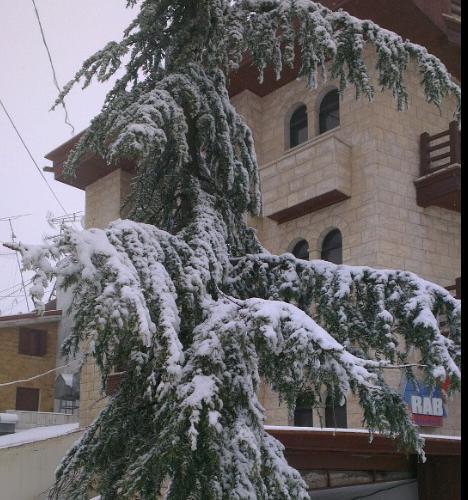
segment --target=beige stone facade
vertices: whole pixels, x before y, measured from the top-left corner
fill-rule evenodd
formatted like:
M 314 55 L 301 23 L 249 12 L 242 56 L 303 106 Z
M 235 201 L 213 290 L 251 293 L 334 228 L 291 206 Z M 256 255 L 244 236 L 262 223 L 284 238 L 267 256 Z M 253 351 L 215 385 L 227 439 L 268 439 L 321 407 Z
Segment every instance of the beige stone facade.
M 94 227 L 103 228 L 112 221 L 122 217 L 121 208 L 129 190 L 131 175 L 121 169 L 117 169 L 90 185 L 86 188 L 85 209 L 85 224 L 86 228 Z M 90 424 L 106 404 L 106 398 L 102 387 L 98 368 L 92 359 L 88 358 L 81 370 L 80 383 L 80 426 L 86 426 Z
M 57 330 L 60 314 L 55 318 L 43 318 L 2 317 L 0 323 L 0 384 L 18 380 L 23 380 L 48 371 L 56 367 Z M 54 392 L 55 374 L 51 373 L 45 376 L 29 382 L 22 382 L 18 384 L 4 387 L 0 387 L 0 412 L 17 409 L 17 388 L 34 389 L 39 390 L 39 396 L 38 411 L 49 412 L 54 411 Z M 47 332 L 45 354 L 40 356 L 19 353 L 19 331 L 21 327 L 36 328 Z
M 454 103 L 448 100 L 440 110 L 425 101 L 417 71 L 413 67 L 408 73 L 406 81 L 410 105 L 408 112 L 398 112 L 391 93 L 377 90 L 373 103 L 364 98 L 356 100 L 352 87 L 345 91 L 340 102 L 340 126 L 322 135 L 318 135 L 318 109 L 322 98 L 335 84 L 331 81 L 315 90 L 309 90 L 303 80 L 294 80 L 262 98 L 247 90 L 231 98 L 235 108 L 242 114 L 253 131 L 260 170 L 263 199 L 263 216 L 250 221 L 264 246 L 274 254 L 290 251 L 296 241 L 306 239 L 309 244 L 310 258 L 319 258 L 323 239 L 331 229 L 339 228 L 343 239 L 343 263 L 348 264 L 408 270 L 443 286 L 452 285 L 460 274 L 460 215 L 456 212 L 436 207 L 423 208 L 417 205 L 414 182 L 419 176 L 419 139 L 422 132 L 434 134 L 446 129 L 453 118 Z M 129 175 L 117 169 L 86 189 L 86 225 L 102 227 L 120 215 L 120 204 L 128 189 Z M 95 403 L 102 395 L 95 367 L 89 362 L 83 369 L 81 383 L 81 424 L 88 424 L 103 403 Z M 346 199 L 282 223 L 271 220 L 268 216 L 312 198 L 334 190 L 344 194 Z M 306 104 L 308 112 L 309 139 L 291 150 L 288 146 L 288 120 L 299 104 Z M 267 424 L 291 425 L 291 415 L 271 389 L 263 385 L 259 396 L 267 414 Z M 457 397 L 447 403 L 447 417 L 442 428 L 424 428 L 425 433 L 460 434 L 460 401 Z M 350 395 L 347 402 L 348 427 L 362 427 L 362 414 L 356 400 Z M 401 385 L 401 373 L 396 369 L 387 376 L 395 388 Z M 323 409 L 316 409 L 314 417 L 315 426 L 323 421 Z M 374 66 L 372 56 L 368 57 L 369 68 Z

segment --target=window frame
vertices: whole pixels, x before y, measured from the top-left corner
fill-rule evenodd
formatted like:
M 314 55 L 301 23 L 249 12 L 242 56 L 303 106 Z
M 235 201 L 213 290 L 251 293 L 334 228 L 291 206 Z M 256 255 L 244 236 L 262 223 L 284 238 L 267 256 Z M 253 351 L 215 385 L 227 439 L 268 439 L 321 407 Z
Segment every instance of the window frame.
M 291 114 L 288 121 L 288 143 L 289 149 L 295 148 L 308 141 L 309 137 L 309 129 L 308 110 L 306 104 L 301 104 L 296 106 L 294 110 Z M 305 139 L 300 140 L 299 133 L 305 130 Z M 294 133 L 297 133 L 297 142 L 293 141 L 293 125 L 295 128 Z M 298 119 L 296 115 L 303 110 L 304 112 L 304 116 Z M 302 128 L 300 127 L 302 124 Z
M 318 126 L 318 135 L 326 133 L 339 127 L 341 122 L 340 109 L 340 95 L 338 89 L 332 88 L 324 95 L 320 102 L 318 109 L 318 118 L 317 122 Z M 325 120 L 335 111 L 337 111 L 337 123 L 333 126 L 327 127 Z M 335 102 L 331 103 L 327 103 L 327 99 L 329 99 L 332 94 L 334 98 L 336 94 L 336 108 L 335 106 Z
M 343 262 L 343 237 L 341 232 L 338 228 L 334 228 L 327 232 L 322 241 L 320 252 L 320 256 L 321 260 L 325 260 L 325 261 L 333 263 L 340 266 Z M 335 235 L 339 235 L 340 241 L 340 245 L 335 246 L 331 246 L 325 249 L 327 242 Z M 325 252 L 330 252 L 336 250 L 340 250 L 340 258 L 335 260 L 337 260 L 340 262 L 336 262 L 333 260 L 329 260 L 329 255 L 325 255 Z

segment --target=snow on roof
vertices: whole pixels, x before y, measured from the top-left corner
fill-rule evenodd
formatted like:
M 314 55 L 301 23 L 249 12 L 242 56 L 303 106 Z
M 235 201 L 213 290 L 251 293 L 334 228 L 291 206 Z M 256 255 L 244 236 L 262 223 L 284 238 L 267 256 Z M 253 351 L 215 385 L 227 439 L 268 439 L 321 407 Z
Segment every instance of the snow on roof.
M 0 436 L 0 449 L 12 447 L 44 440 L 72 433 L 79 429 L 79 423 L 74 423 L 70 424 L 67 424 L 43 427 L 38 427 L 14 433 Z
M 74 376 L 73 374 L 63 373 L 61 375 L 66 385 L 70 387 L 73 387 L 73 382 Z
M 0 413 L 0 423 L 17 423 L 19 419 L 18 416 L 19 415 L 8 413 Z

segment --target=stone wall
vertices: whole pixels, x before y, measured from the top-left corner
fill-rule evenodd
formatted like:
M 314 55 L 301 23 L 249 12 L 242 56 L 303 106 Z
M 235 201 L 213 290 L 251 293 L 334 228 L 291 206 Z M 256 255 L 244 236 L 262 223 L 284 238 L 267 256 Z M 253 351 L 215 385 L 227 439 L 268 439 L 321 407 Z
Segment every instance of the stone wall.
M 279 225 L 265 217 L 252 221 L 263 244 L 274 253 L 290 251 L 292 242 L 304 237 L 309 243 L 312 258 L 319 257 L 321 244 L 326 233 L 332 228 L 338 227 L 343 235 L 343 262 L 350 264 L 409 270 L 444 286 L 453 285 L 456 277 L 460 275 L 460 217 L 458 213 L 436 207 L 417 207 L 414 180 L 419 177 L 419 135 L 424 132 L 432 134 L 446 129 L 453 118 L 454 103 L 448 99 L 440 109 L 426 102 L 419 82 L 420 78 L 415 69 L 411 67 L 406 80 L 409 96 L 409 111 L 398 113 L 391 92 L 377 93 L 372 103 L 363 98 L 356 101 L 353 88 L 345 90 L 340 106 L 340 126 L 328 134 L 351 147 L 351 197 L 347 200 Z M 331 82 L 315 90 L 307 89 L 304 80 L 295 80 L 261 99 L 262 105 L 256 103 L 251 92 L 245 91 L 231 99 L 234 106 L 243 115 L 253 131 L 259 162 L 263 196 L 267 207 L 274 199 L 289 198 L 288 206 L 295 203 L 297 189 L 318 178 L 319 160 L 310 164 L 310 170 L 300 171 L 295 182 L 291 181 L 287 159 L 293 154 L 287 147 L 287 132 L 288 118 L 297 106 L 303 103 L 307 105 L 309 124 L 309 142 L 312 146 L 318 141 L 318 110 L 321 99 L 337 82 Z M 261 109 L 261 114 L 251 118 L 255 108 Z M 369 67 L 373 67 L 373 57 L 369 55 Z M 305 143 L 293 149 L 306 149 Z
M 86 188 L 85 205 L 85 224 L 86 228 L 94 227 L 103 228 L 110 222 L 121 217 L 121 209 L 128 193 L 131 178 L 131 174 L 121 169 L 116 169 L 104 177 L 99 179 L 95 182 Z
M 86 228 L 94 227 L 104 228 L 112 221 L 122 217 L 122 205 L 129 192 L 131 174 L 118 168 L 86 188 L 85 222 Z M 92 359 L 88 359 L 81 370 L 80 381 L 80 426 L 86 426 L 90 424 L 106 404 L 106 399 L 101 384 L 99 370 Z

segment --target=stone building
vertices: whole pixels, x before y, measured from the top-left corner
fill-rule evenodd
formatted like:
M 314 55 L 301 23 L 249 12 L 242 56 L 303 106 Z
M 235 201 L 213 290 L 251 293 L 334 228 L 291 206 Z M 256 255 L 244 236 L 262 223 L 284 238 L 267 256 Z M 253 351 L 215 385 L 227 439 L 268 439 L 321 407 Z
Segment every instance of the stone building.
M 271 73 L 262 86 L 247 59 L 230 81 L 231 101 L 253 131 L 260 171 L 263 200 L 262 216 L 250 221 L 263 245 L 274 254 L 290 252 L 301 258 L 320 258 L 337 263 L 409 270 L 460 295 L 460 146 L 458 126 L 453 121 L 454 103 L 448 100 L 438 109 L 425 101 L 417 69 L 410 65 L 406 78 L 410 106 L 408 112 L 398 112 L 391 92 L 376 93 L 375 100 L 356 99 L 352 87 L 339 95 L 336 82 L 328 81 L 312 91 L 291 71 L 285 71 L 279 81 Z M 288 458 L 293 465 L 303 470 L 312 488 L 328 488 L 340 485 L 419 477 L 419 498 L 459 498 L 459 490 L 432 484 L 431 467 L 437 467 L 442 478 L 451 476 L 450 484 L 457 482 L 459 441 L 452 437 L 460 435 L 460 400 L 458 396 L 439 404 L 440 394 L 426 394 L 423 389 L 409 386 L 397 370 L 388 375 L 388 381 L 408 398 L 409 409 L 428 438 L 429 465 L 422 469 L 415 465 L 414 458 L 398 454 L 393 445 L 382 438 L 372 449 L 362 431 L 362 414 L 356 400 L 350 396 L 343 407 L 333 405 L 325 393 L 321 407 L 311 409 L 299 401 L 292 415 L 268 386 L 261 387 L 260 399 L 266 410 L 268 429 L 285 444 Z M 446 63 L 456 79 L 460 75 L 459 46 L 459 3 L 442 0 L 392 2 L 393 16 L 381 0 L 365 1 L 332 0 L 324 3 L 333 8 L 343 7 L 359 17 L 367 17 L 426 46 Z M 61 165 L 79 137 L 75 137 L 46 156 L 54 165 L 55 178 L 86 191 L 86 227 L 104 227 L 111 221 L 122 216 L 121 205 L 129 189 L 133 165 L 124 163 L 111 171 L 100 158 L 90 155 L 83 160 L 74 179 L 61 177 Z M 81 424 L 87 425 L 103 405 L 99 376 L 94 365 L 88 362 L 81 372 Z M 365 54 L 369 69 L 375 67 L 373 52 Z M 440 492 L 439 496 L 420 496 L 429 489 Z M 422 405 L 424 398 L 430 400 L 425 411 Z M 417 498 L 409 491 L 407 498 Z
M 45 311 L 43 316 L 39 317 L 34 313 L 0 317 L 0 384 L 18 380 L 23 380 L 56 368 L 57 327 L 61 317 L 61 311 L 55 310 Z M 54 412 L 54 388 L 56 376 L 53 372 L 45 376 L 32 381 L 0 388 L 0 412 L 8 410 Z

